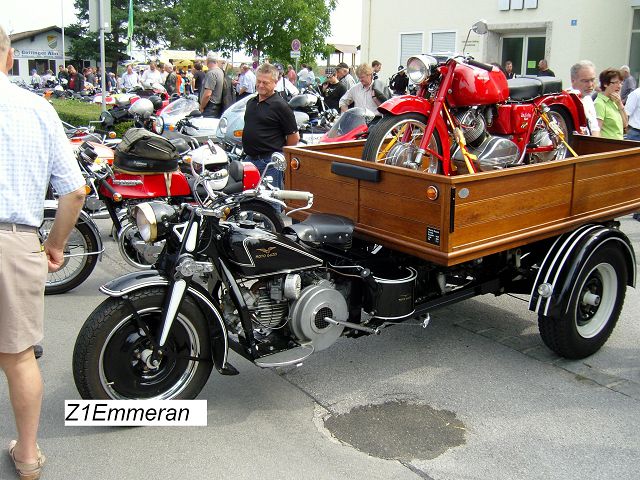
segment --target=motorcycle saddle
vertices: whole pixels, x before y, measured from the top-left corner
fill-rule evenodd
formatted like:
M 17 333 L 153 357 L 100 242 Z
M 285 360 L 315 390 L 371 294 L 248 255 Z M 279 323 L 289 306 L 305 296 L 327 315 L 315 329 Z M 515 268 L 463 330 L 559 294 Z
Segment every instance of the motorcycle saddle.
M 519 77 L 508 80 L 510 99 L 516 101 L 529 100 L 543 95 L 561 93 L 562 91 L 562 80 L 555 77 L 535 77 Z
M 283 233 L 289 233 L 293 232 L 300 240 L 306 243 L 321 244 L 326 244 L 339 247 L 346 248 L 351 246 L 354 228 L 354 223 L 348 218 L 336 215 L 326 214 L 312 214 L 303 221 L 285 228 Z
M 191 147 L 187 142 L 187 141 L 181 138 L 174 138 L 169 140 L 169 142 L 175 146 L 178 154 L 182 154 L 188 152 L 191 148 Z

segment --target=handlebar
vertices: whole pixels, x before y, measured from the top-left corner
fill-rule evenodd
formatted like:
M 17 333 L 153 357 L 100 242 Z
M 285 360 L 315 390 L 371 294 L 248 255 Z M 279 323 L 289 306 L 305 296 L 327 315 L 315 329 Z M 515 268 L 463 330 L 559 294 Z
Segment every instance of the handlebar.
M 494 69 L 493 65 L 483 63 L 470 58 L 469 57 L 466 61 L 467 64 L 483 69 L 490 72 Z
M 309 200 L 313 198 L 313 194 L 309 192 L 298 191 L 292 190 L 276 190 L 271 193 L 272 197 L 278 200 L 299 200 L 308 202 Z

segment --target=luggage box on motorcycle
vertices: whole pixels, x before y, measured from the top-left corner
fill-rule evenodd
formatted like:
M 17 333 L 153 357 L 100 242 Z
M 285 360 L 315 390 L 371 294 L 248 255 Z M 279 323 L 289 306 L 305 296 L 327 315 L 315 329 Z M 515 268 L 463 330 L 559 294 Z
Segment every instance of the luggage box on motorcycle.
M 131 128 L 124 135 L 122 141 L 115 150 L 114 161 L 114 167 L 122 171 L 143 174 L 171 172 L 178 168 L 179 155 L 175 146 L 168 139 L 141 128 Z
M 309 213 L 334 213 L 354 220 L 356 237 L 445 266 L 451 266 L 561 234 L 587 223 L 607 221 L 640 210 L 640 152 L 639 143 L 582 136 L 575 134 L 572 144 L 579 156 L 562 160 L 465 175 L 445 176 L 360 160 L 364 141 L 344 142 L 285 148 L 288 168 L 285 174 L 286 189 L 311 191 L 315 199 L 311 209 L 293 215 L 300 220 Z M 303 207 L 302 202 L 288 202 L 290 206 Z M 435 189 L 437 198 L 426 196 Z

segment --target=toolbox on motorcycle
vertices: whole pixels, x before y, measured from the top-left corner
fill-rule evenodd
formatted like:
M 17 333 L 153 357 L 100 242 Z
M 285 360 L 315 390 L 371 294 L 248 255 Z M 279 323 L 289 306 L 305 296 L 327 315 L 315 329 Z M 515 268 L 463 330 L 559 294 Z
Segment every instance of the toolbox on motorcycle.
M 114 167 L 122 171 L 143 174 L 170 172 L 178 168 L 179 155 L 176 147 L 168 139 L 141 128 L 131 128 L 124 135 L 122 141 L 115 150 Z
M 360 160 L 364 141 L 342 142 L 285 148 L 288 166 L 285 176 L 286 188 L 313 192 L 314 200 L 312 209 L 295 213 L 294 218 L 300 219 L 311 213 L 333 213 L 351 219 L 355 225 L 355 236 L 440 265 L 451 266 L 554 236 L 571 230 L 584 223 L 606 221 L 640 210 L 640 149 L 637 142 L 614 140 L 584 136 L 575 134 L 572 144 L 579 157 L 478 173 L 450 176 L 431 174 L 415 170 Z M 305 203 L 290 201 L 290 207 L 302 207 Z

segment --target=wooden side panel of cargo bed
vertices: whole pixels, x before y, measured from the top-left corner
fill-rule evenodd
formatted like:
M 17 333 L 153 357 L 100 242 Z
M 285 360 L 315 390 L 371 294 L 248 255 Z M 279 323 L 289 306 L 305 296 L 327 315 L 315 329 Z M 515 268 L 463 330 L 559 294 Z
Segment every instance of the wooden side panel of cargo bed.
M 350 218 L 357 222 L 358 204 L 358 180 L 352 178 L 335 175 L 331 171 L 332 160 L 326 156 L 314 155 L 313 151 L 309 150 L 302 155 L 294 155 L 288 158 L 295 158 L 299 163 L 299 168 L 293 173 L 290 166 L 286 174 L 287 188 L 295 190 L 308 191 L 314 194 L 313 208 L 309 212 L 317 212 L 332 213 Z M 303 206 L 300 202 L 287 202 L 298 207 Z
M 591 161 L 584 161 L 576 164 L 576 181 L 574 189 L 574 197 L 572 215 L 577 215 L 596 212 L 634 203 L 640 200 L 640 153 L 635 149 L 630 151 L 621 151 L 599 155 Z
M 501 176 L 495 175 L 474 178 L 456 183 L 456 200 L 453 232 L 450 233 L 450 252 L 502 238 L 508 241 L 508 236 L 525 232 L 563 219 L 570 215 L 573 174 L 573 165 L 566 165 L 527 171 L 527 175 L 511 174 Z
M 390 243 L 408 242 L 426 249 L 441 251 L 447 251 L 447 236 L 445 230 L 443 202 L 446 196 L 444 185 L 433 181 L 433 179 L 410 176 L 401 169 L 384 167 L 379 182 L 361 181 L 359 187 L 359 228 L 377 232 L 382 239 Z M 431 185 L 437 186 L 440 196 L 435 200 L 426 199 L 427 189 Z

